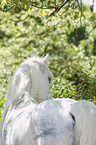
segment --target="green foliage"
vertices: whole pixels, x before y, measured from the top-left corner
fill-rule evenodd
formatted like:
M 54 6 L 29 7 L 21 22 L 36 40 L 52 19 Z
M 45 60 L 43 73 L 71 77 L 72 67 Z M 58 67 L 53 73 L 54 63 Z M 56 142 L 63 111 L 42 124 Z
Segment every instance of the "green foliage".
M 12 13 L 6 12 L 0 12 L 0 57 L 1 61 L 0 68 L 0 97 L 1 95 L 0 102 L 0 108 L 2 108 L 4 103 L 4 99 L 6 95 L 11 77 L 16 68 L 22 61 L 28 57 L 32 57 L 31 56 L 34 51 L 38 56 L 43 57 L 49 52 L 50 56 L 50 60 L 49 67 L 54 79 L 53 80 L 51 86 L 52 97 L 67 97 L 72 98 L 77 100 L 82 98 L 86 99 L 91 100 L 96 103 L 96 93 L 95 89 L 96 85 L 96 71 L 92 71 L 96 69 L 96 13 L 92 14 L 89 10 L 88 13 L 85 12 L 86 19 L 82 17 L 80 20 L 81 11 L 79 13 L 78 9 L 73 7 L 66 13 L 67 5 L 66 8 L 61 10 L 59 14 L 56 15 L 56 17 L 49 18 L 49 14 L 51 13 L 51 10 L 41 10 L 36 8 L 27 10 L 21 10 L 17 12 Z M 89 12 L 89 17 L 88 15 Z
M 53 78 L 51 83 L 50 86 L 51 90 L 50 88 L 51 92 L 51 94 L 53 98 L 67 98 L 76 99 L 77 94 L 76 96 L 76 90 L 75 92 L 76 88 L 75 86 L 70 84 L 70 82 L 65 80 L 66 81 L 57 78 Z
M 65 81 L 57 78 L 53 78 L 52 81 L 51 86 L 50 84 L 51 90 L 51 94 L 53 98 L 69 98 L 78 100 L 81 99 L 85 99 L 91 101 L 93 101 L 96 105 L 96 74 L 95 76 L 91 76 L 93 75 L 88 71 L 83 71 L 85 72 L 80 72 L 76 74 L 78 75 L 75 83 L 75 84 L 70 83 L 70 82 L 65 80 Z M 96 68 L 95 69 L 96 71 Z
M 23 10 L 26 10 L 24 9 L 28 10 L 31 9 L 35 7 L 41 9 L 51 9 L 49 10 L 55 9 L 56 12 L 58 12 L 61 8 L 67 4 L 70 9 L 70 5 L 72 6 L 77 5 L 79 10 L 80 9 L 82 8 L 82 3 L 79 3 L 78 0 L 74 0 L 76 1 L 72 0 L 71 1 L 69 0 L 16 0 L 18 1 L 10 0 L 1 0 L 0 3 L 0 10 L 5 12 L 8 11 L 12 11 L 10 12 L 14 11 L 16 13 L 20 13 L 22 9 Z M 80 0 L 81 2 L 83 1 L 81 0 Z
M 95 76 L 92 76 L 91 72 L 89 72 L 88 70 L 80 73 L 77 73 L 77 77 L 78 79 L 76 87 L 76 90 L 78 98 L 89 100 L 90 100 L 96 103 L 96 73 Z M 96 68 L 95 69 L 96 71 Z
M 81 40 L 89 38 L 88 37 L 88 33 L 86 31 L 86 27 L 85 26 L 81 26 L 76 28 L 75 27 L 74 31 L 69 34 L 68 35 L 68 42 L 70 43 L 74 43 L 77 47 L 79 45 Z
M 2 116 L 2 111 L 1 111 L 5 102 L 5 100 L 3 96 L 0 96 L 0 123 L 2 119 L 1 114 Z

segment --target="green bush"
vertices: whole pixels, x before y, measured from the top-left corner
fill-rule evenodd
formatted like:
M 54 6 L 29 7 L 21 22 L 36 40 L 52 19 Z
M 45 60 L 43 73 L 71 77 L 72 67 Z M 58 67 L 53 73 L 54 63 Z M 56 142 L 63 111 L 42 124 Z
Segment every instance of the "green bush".
M 83 71 L 85 72 L 81 72 L 77 73 L 77 78 L 75 83 L 73 84 L 71 83 L 70 85 L 70 82 L 65 80 L 65 81 L 57 78 L 53 78 L 52 81 L 51 86 L 50 84 L 51 89 L 49 90 L 51 90 L 51 94 L 53 98 L 69 98 L 77 100 L 81 99 L 85 99 L 93 102 L 96 104 L 96 74 L 95 76 L 91 76 L 93 75 L 88 71 Z
M 51 94 L 53 98 L 67 98 L 76 99 L 76 95 L 77 97 L 76 92 L 75 90 L 77 88 L 73 85 L 71 85 L 69 81 L 63 80 L 62 82 L 62 80 L 57 78 L 53 78 L 51 83 L 50 86 Z
M 88 70 L 80 73 L 77 73 L 78 77 L 78 81 L 76 86 L 76 90 L 78 98 L 83 99 L 89 100 L 94 102 L 95 104 L 96 102 L 96 75 L 94 76 L 92 76 L 92 75 Z

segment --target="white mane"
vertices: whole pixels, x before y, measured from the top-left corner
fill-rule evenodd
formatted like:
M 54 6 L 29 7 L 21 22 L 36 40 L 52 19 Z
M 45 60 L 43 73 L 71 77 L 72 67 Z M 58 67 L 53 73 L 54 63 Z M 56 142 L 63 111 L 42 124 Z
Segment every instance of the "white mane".
M 19 99 L 19 98 L 22 94 L 22 93 L 26 92 L 34 99 L 38 102 L 38 103 L 43 101 L 44 100 L 48 99 L 48 97 L 49 97 L 47 93 L 49 93 L 48 91 L 50 90 L 49 88 L 49 84 L 47 83 L 47 90 L 45 90 L 46 92 L 43 93 L 44 89 L 42 92 L 42 89 L 38 86 L 43 84 L 40 84 L 40 83 L 42 80 L 44 73 L 46 73 L 45 76 L 51 77 L 50 73 L 46 64 L 46 62 L 48 58 L 46 57 L 42 59 L 35 57 L 31 57 L 33 58 L 29 58 L 26 60 L 18 67 L 13 75 L 12 79 L 9 86 L 8 93 L 6 97 L 5 106 L 3 114 L 3 119 L 5 115 L 5 114 L 7 111 L 10 105 L 11 105 L 11 109 L 12 111 L 12 106 L 13 106 L 15 101 Z M 39 95 L 40 93 L 39 94 L 40 90 L 42 96 Z M 44 79 L 42 83 L 45 83 L 44 81 Z M 47 96 L 44 96 L 45 95 Z M 47 98 L 44 98 L 45 97 Z

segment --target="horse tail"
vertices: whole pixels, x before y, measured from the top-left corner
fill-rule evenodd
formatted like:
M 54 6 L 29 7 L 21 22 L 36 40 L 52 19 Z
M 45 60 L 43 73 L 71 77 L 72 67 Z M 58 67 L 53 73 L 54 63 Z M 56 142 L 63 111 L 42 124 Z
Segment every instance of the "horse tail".
M 81 100 L 76 103 L 72 105 L 71 112 L 75 119 L 75 128 L 74 126 L 75 137 L 76 145 L 96 145 L 96 105 L 91 102 L 83 100 Z

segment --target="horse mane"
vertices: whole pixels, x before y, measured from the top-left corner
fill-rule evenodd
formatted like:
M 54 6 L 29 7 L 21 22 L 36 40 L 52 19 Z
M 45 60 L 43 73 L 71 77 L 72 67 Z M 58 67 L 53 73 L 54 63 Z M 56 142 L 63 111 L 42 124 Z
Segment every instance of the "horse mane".
M 12 106 L 13 106 L 15 101 L 18 100 L 20 95 L 22 95 L 22 93 L 27 92 L 29 95 L 30 96 L 34 99 L 34 95 L 35 96 L 37 92 L 38 86 L 37 84 L 39 83 L 38 81 L 40 76 L 40 72 L 44 72 L 45 68 L 47 68 L 47 65 L 45 64 L 43 60 L 37 57 L 31 57 L 33 58 L 29 58 L 19 65 L 19 66 L 16 70 L 13 75 L 9 86 L 8 91 L 5 102 L 5 105 L 2 118 L 4 119 L 7 111 L 9 107 L 10 106 L 11 106 L 11 110 L 12 110 Z

